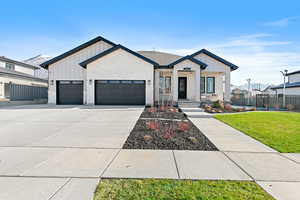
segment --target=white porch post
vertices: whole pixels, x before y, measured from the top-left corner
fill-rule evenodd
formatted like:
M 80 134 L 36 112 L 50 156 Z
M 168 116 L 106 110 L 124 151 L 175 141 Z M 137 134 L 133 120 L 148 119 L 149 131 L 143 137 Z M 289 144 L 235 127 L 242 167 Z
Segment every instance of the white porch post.
M 172 83 L 172 87 L 173 101 L 176 102 L 178 101 L 178 75 L 177 68 L 176 70 L 174 66 L 173 70 Z
M 225 90 L 224 99 L 226 102 L 230 102 L 230 94 L 231 96 L 230 92 L 231 94 L 230 81 L 231 83 L 230 78 L 231 80 L 230 75 L 231 77 L 230 71 L 226 71 L 225 74 Z
M 154 93 L 155 98 L 154 96 L 154 101 L 157 101 L 158 102 L 160 97 L 159 96 L 159 89 L 160 85 L 159 87 L 160 77 L 160 71 L 157 69 L 156 68 L 154 75 L 155 74 L 154 82 L 154 86 L 155 90 L 154 88 L 155 95 Z
M 195 93 L 196 101 L 200 101 L 200 89 L 201 71 L 199 67 L 196 71 L 195 69 L 195 85 L 196 83 L 195 91 L 196 89 Z

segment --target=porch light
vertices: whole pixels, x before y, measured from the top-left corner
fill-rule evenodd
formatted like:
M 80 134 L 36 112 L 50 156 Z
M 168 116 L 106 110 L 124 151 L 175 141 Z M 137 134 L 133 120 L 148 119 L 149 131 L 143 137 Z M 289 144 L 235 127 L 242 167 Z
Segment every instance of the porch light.
M 54 85 L 54 80 L 51 80 L 50 83 L 50 85 Z
M 89 79 L 89 85 L 92 85 L 92 79 Z
M 147 84 L 150 85 L 151 84 L 151 80 L 147 80 Z

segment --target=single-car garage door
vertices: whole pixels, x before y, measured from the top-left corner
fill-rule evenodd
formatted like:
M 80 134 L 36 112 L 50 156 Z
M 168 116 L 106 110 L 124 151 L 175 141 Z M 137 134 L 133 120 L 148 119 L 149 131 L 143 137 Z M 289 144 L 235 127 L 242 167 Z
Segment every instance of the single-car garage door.
M 145 105 L 145 81 L 141 80 L 96 80 L 95 83 L 95 104 L 100 105 Z
M 57 104 L 64 105 L 78 105 L 83 104 L 83 81 L 57 81 Z

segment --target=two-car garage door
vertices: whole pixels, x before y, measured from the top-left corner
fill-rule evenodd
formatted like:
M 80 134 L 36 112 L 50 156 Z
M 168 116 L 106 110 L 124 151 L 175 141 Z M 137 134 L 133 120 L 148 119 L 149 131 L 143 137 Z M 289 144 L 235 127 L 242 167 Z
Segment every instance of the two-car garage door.
M 98 105 L 145 105 L 145 81 L 141 80 L 95 80 L 95 104 Z M 68 104 L 73 105 L 83 104 L 83 81 L 77 81 L 57 81 L 57 104 L 62 104 L 64 105 Z
M 141 80 L 96 80 L 95 83 L 95 104 L 98 105 L 145 105 L 145 81 Z

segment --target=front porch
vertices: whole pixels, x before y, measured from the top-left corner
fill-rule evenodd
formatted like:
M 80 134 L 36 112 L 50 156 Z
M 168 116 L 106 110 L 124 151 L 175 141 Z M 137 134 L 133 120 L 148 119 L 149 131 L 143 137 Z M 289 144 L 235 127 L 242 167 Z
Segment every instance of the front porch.
M 182 104 L 199 105 L 203 102 L 220 100 L 223 101 L 230 101 L 225 99 L 226 82 L 225 73 L 223 72 L 206 72 L 200 69 L 199 67 L 195 68 L 191 68 L 187 67 L 183 68 L 175 68 L 171 69 L 155 69 L 155 100 L 156 104 L 171 104 L 175 105 Z M 230 83 L 227 83 L 229 86 L 230 88 Z

